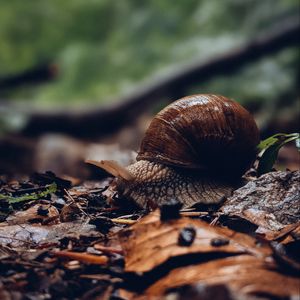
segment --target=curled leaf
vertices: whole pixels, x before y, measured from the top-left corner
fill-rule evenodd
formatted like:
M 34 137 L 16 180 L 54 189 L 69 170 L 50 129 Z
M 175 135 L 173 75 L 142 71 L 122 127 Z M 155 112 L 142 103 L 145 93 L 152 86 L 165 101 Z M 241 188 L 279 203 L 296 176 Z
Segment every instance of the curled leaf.
M 279 151 L 282 146 L 292 141 L 298 141 L 300 136 L 299 133 L 295 133 L 289 134 L 280 133 L 272 136 L 260 142 L 261 143 L 257 146 L 258 150 L 261 154 L 261 155 L 257 169 L 258 176 L 259 176 L 270 171 L 271 171 L 272 168 L 277 158 L 278 154 Z

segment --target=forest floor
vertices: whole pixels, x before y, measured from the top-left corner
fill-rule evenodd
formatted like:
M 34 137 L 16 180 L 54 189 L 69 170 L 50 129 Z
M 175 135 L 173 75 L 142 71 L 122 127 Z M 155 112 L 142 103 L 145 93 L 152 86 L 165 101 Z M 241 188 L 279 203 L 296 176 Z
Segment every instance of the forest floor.
M 42 174 L 36 173 L 25 180 L 7 180 L 1 177 L 0 194 L 1 207 L 0 240 L 1 280 L 0 299 L 171 299 L 238 299 L 298 299 L 300 295 L 300 264 L 299 171 L 269 172 L 259 178 L 248 177 L 248 184 L 235 191 L 233 195 L 219 206 L 207 206 L 199 205 L 192 209 L 182 210 L 176 201 L 149 213 L 132 205 L 118 205 L 118 201 L 112 204 L 102 194 L 109 184 L 110 177 L 99 181 L 84 181 L 63 179 L 50 172 Z

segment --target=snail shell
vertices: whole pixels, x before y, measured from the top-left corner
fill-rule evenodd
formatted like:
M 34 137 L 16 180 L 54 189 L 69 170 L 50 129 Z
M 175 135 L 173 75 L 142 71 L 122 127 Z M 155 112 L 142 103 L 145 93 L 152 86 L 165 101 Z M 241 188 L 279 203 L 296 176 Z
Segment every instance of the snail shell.
M 256 147 L 259 142 L 259 131 L 253 118 L 247 110 L 237 103 L 223 96 L 207 94 L 208 95 L 195 95 L 182 98 L 169 105 L 157 114 L 152 121 L 141 144 L 136 163 L 125 168 L 120 167 L 114 162 L 103 161 L 95 163 L 117 177 L 111 187 L 112 191 L 117 190 L 119 194 L 131 199 L 140 206 L 153 208 L 175 197 L 186 207 L 191 206 L 197 202 L 208 204 L 217 203 L 231 192 L 233 188 L 232 181 L 241 176 L 250 166 L 256 155 Z
M 148 160 L 178 167 L 203 169 L 204 170 L 214 170 L 220 173 L 230 173 L 230 176 L 235 176 L 243 174 L 249 167 L 256 155 L 256 146 L 259 142 L 259 133 L 255 122 L 250 113 L 237 103 L 227 98 L 217 95 L 195 95 L 182 98 L 169 105 L 155 116 L 150 125 L 141 144 L 137 160 Z

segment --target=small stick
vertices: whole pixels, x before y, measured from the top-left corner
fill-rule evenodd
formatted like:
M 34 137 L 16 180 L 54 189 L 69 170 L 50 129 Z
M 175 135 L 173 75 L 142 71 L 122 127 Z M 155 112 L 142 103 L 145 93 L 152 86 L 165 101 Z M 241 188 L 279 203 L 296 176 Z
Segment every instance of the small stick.
M 86 263 L 103 265 L 107 264 L 108 260 L 108 257 L 106 256 L 100 256 L 84 253 L 75 252 L 67 251 L 58 251 L 56 252 L 52 252 L 53 255 L 58 257 L 67 258 L 73 260 L 77 260 Z
M 133 214 L 128 214 L 130 215 L 125 215 L 117 217 L 117 219 L 128 219 L 134 216 Z
M 188 212 L 180 212 L 180 215 L 184 217 L 193 217 L 200 216 L 204 216 L 208 215 L 208 212 L 197 212 L 189 211 L 191 212 L 186 211 Z
M 82 208 L 75 200 L 71 194 L 70 194 L 65 188 L 64 191 L 71 202 L 75 204 L 82 213 L 87 217 L 89 217 L 88 215 Z
M 215 226 L 217 223 L 220 217 L 220 215 L 217 215 L 211 222 L 209 225 L 211 226 Z
M 197 209 L 193 208 L 183 208 L 185 209 L 181 209 L 180 212 L 187 212 L 194 211 Z
M 111 219 L 111 221 L 118 224 L 131 225 L 136 223 L 138 221 L 136 220 L 127 219 L 123 219 L 113 218 L 115 219 Z
M 118 254 L 123 255 L 123 253 L 124 253 L 122 249 L 118 249 L 113 247 L 107 247 L 100 244 L 95 244 L 94 247 L 96 250 L 99 250 L 105 253 L 114 253 Z

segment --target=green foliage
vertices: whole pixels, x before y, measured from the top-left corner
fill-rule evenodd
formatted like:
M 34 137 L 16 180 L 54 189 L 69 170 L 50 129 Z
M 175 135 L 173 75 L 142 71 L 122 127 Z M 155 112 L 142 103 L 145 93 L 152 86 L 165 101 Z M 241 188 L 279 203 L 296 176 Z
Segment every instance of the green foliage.
M 272 168 L 277 158 L 280 148 L 286 144 L 292 141 L 298 141 L 296 144 L 297 146 L 299 143 L 299 139 L 300 137 L 299 133 L 286 134 L 280 133 L 272 136 L 260 142 L 258 146 L 258 150 L 261 154 L 261 155 L 257 169 L 258 176 L 259 176 L 270 171 L 271 171 Z
M 93 102 L 107 102 L 116 97 L 133 89 L 159 73 L 170 72 L 174 66 L 182 65 L 200 57 L 205 60 L 239 45 L 252 37 L 260 31 L 269 27 L 298 7 L 296 1 L 218 0 L 200 1 L 196 0 L 180 1 L 154 0 L 148 1 L 124 0 L 120 1 L 102 0 L 68 0 L 10 1 L 0 0 L 0 77 L 16 74 L 46 61 L 56 62 L 59 67 L 59 75 L 54 82 L 32 87 L 27 86 L 0 93 L 2 97 L 13 99 L 29 99 L 41 105 L 66 104 L 74 103 L 85 105 L 86 101 Z M 249 100 L 271 98 L 277 93 L 290 88 L 295 82 L 295 67 L 298 57 L 294 50 L 283 55 L 262 61 L 236 76 L 224 77 L 196 87 L 196 91 L 223 93 L 230 97 L 240 99 L 245 98 Z
M 0 200 L 4 200 L 8 202 L 10 204 L 18 203 L 20 202 L 32 200 L 37 200 L 48 195 L 57 191 L 57 185 L 56 183 L 52 183 L 52 184 L 46 186 L 45 190 L 36 192 L 37 193 L 32 193 L 16 197 L 9 195 L 0 194 Z

